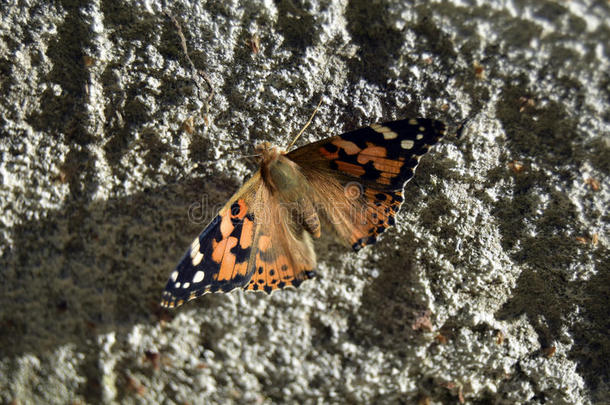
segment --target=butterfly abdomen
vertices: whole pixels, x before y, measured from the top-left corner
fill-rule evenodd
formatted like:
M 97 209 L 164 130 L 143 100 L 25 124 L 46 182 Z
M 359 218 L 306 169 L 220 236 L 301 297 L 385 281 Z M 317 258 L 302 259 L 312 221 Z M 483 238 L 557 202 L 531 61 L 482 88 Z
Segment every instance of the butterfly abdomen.
M 311 200 L 307 199 L 307 203 L 301 210 L 301 222 L 300 222 L 303 226 L 310 234 L 316 238 L 319 238 L 321 234 L 321 229 L 320 220 Z

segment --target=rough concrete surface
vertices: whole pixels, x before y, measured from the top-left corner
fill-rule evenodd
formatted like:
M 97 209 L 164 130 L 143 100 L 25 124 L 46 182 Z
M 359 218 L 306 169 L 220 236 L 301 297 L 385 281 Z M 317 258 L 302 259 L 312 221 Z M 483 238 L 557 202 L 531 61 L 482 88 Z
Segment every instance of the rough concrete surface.
M 195 403 L 558 404 L 603 404 L 610 398 L 610 256 L 608 247 L 610 174 L 610 2 L 600 1 L 437 1 L 313 0 L 172 2 L 66 1 L 8 1 L 0 9 L 0 402 L 18 404 Z M 191 240 L 256 167 L 246 157 L 256 142 L 265 140 L 284 145 L 302 127 L 322 96 L 323 105 L 298 145 L 375 122 L 417 116 L 443 119 L 453 135 L 465 120 L 460 139 L 450 134 L 426 156 L 407 188 L 397 223 L 378 243 L 355 254 L 326 239 L 317 244 L 319 277 L 296 288 L 268 295 L 248 293 L 210 294 L 170 312 L 157 306 L 167 278 Z M 179 23 L 196 73 L 183 52 L 179 32 L 170 15 Z M 260 37 L 259 52 L 251 43 Z

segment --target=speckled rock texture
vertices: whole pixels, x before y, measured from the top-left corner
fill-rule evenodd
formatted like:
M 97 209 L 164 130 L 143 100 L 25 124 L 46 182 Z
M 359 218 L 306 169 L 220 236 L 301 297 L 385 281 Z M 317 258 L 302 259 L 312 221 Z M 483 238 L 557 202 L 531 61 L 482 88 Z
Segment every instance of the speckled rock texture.
M 211 1 L 196 2 L 42 1 L 5 2 L 0 12 L 0 403 L 29 404 L 165 403 L 304 404 L 604 404 L 610 397 L 610 256 L 609 252 L 610 128 L 610 4 L 606 1 L 408 1 L 345 0 Z M 445 120 L 451 133 L 424 158 L 414 179 L 405 187 L 405 200 L 394 227 L 375 245 L 354 254 L 326 238 L 317 244 L 319 277 L 296 288 L 268 295 L 241 292 L 208 295 L 170 312 L 158 307 L 165 281 L 192 239 L 256 167 L 248 156 L 260 140 L 286 145 L 307 120 L 321 97 L 324 103 L 298 145 L 376 122 L 420 116 Z M 176 18 L 188 51 L 184 54 Z

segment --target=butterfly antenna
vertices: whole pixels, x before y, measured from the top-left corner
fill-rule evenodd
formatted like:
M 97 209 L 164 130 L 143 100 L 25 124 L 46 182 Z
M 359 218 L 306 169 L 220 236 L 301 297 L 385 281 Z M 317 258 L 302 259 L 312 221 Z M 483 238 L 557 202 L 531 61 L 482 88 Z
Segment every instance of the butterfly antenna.
M 311 123 L 323 100 L 322 96 L 318 104 L 311 115 L 309 119 L 302 129 L 300 131 L 295 137 L 287 148 L 287 150 L 291 150 L 290 149 L 301 135 Z

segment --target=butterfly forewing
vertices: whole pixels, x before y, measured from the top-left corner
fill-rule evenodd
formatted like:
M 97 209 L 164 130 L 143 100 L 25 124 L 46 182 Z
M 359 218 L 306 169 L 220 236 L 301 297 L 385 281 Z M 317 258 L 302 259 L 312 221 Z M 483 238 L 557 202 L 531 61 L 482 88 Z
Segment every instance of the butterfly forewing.
M 253 291 L 269 292 L 290 286 L 298 287 L 302 281 L 314 277 L 315 255 L 309 234 L 302 229 L 295 228 L 290 217 L 279 199 L 262 180 L 259 171 L 236 193 L 198 237 L 193 242 L 184 256 L 170 276 L 162 296 L 161 307 L 174 308 L 207 292 L 227 292 L 239 287 Z
M 245 285 L 251 277 L 252 267 L 250 263 L 252 247 L 255 234 L 255 227 L 254 216 L 248 200 L 238 193 L 238 197 L 230 206 L 223 208 L 199 236 L 195 238 L 188 250 L 170 276 L 163 294 L 161 305 L 165 307 L 174 307 L 203 294 L 209 292 L 222 291 L 226 292 Z
M 286 155 L 299 165 L 315 191 L 316 204 L 321 208 L 340 240 L 357 250 L 376 241 L 379 234 L 394 223 L 394 217 L 403 200 L 402 191 L 404 186 L 412 177 L 421 157 L 444 135 L 445 127 L 442 122 L 429 119 L 410 119 L 376 124 L 304 146 Z
M 402 190 L 405 184 L 412 176 L 421 156 L 444 135 L 445 127 L 442 122 L 429 119 L 409 119 L 376 124 L 310 144 L 290 152 L 287 156 L 301 166 L 316 171 L 320 169 L 335 171 L 380 190 Z

